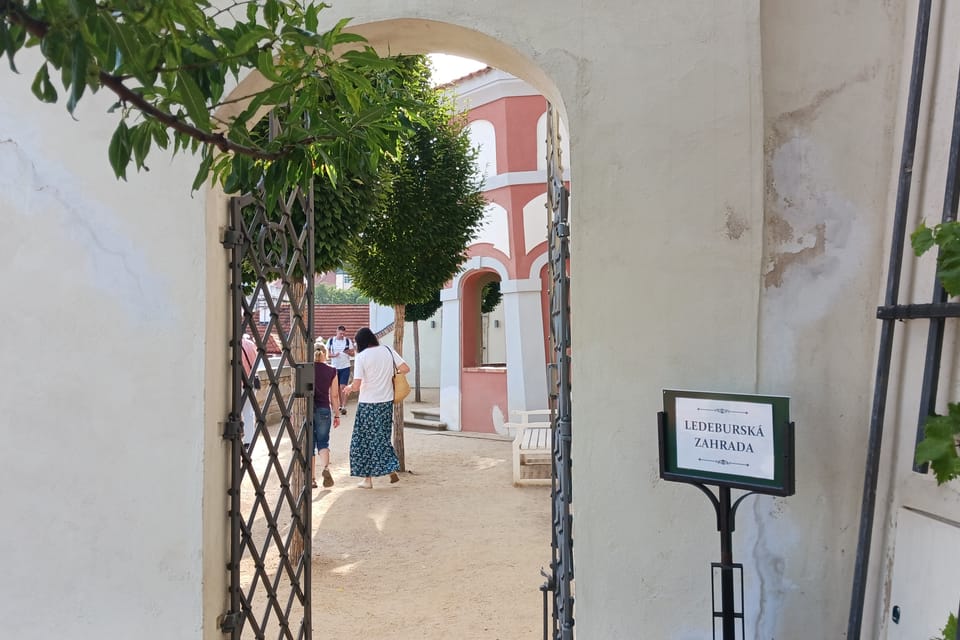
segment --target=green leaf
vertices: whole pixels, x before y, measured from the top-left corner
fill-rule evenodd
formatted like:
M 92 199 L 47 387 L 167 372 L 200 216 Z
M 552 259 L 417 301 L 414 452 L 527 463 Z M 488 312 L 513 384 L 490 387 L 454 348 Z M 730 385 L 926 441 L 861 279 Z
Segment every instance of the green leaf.
M 48 66 L 45 62 L 44 65 L 38 70 L 31 88 L 35 96 L 42 101 L 48 103 L 55 103 L 57 100 L 57 93 L 49 77 Z
M 304 18 L 304 26 L 306 30 L 314 34 L 317 32 L 319 24 L 319 13 L 322 7 L 318 5 L 310 5 L 306 10 Z
M 185 108 L 194 125 L 208 133 L 211 128 L 210 119 L 204 95 L 199 86 L 189 73 L 181 70 L 177 72 L 177 82 L 176 89 L 179 94 L 179 99 Z
M 14 56 L 16 52 L 14 48 L 13 41 L 6 20 L 0 20 L 0 53 L 4 53 L 7 55 L 11 71 L 18 72 L 14 62 Z
M 922 223 L 911 235 L 911 242 L 915 255 L 918 257 L 922 255 L 927 251 L 934 246 L 934 237 L 933 230 L 926 226 L 925 223 Z
M 937 275 L 940 279 L 945 290 L 952 296 L 960 295 L 960 248 L 947 245 L 941 247 L 940 252 Z
M 81 18 L 85 16 L 96 8 L 94 0 L 69 0 L 68 5 L 71 13 L 74 17 Z
M 957 632 L 958 620 L 955 614 L 950 613 L 947 624 L 941 632 L 943 640 L 954 640 L 957 636 Z
M 111 15 L 103 15 L 102 23 L 110 33 L 120 52 L 121 58 L 117 66 L 128 64 L 134 75 L 140 82 L 145 82 L 145 76 L 143 64 L 143 51 L 138 48 L 134 41 L 133 36 L 129 28 L 119 25 Z
M 280 9 L 279 2 L 276 0 L 266 0 L 263 7 L 264 18 L 268 26 L 272 29 L 276 29 L 279 23 Z
M 124 180 L 126 179 L 126 168 L 130 161 L 131 151 L 129 139 L 129 129 L 125 121 L 121 120 L 111 139 L 108 150 L 109 161 L 117 177 Z
M 271 50 L 261 50 L 258 55 L 257 68 L 267 79 L 277 83 L 283 79 L 277 74 L 274 64 L 273 53 Z
M 202 159 L 192 186 L 192 192 L 199 190 L 210 177 L 210 171 L 213 160 L 212 152 L 210 147 L 206 147 L 203 152 Z
M 233 47 L 234 54 L 241 54 L 245 53 L 252 47 L 258 44 L 261 40 L 272 39 L 273 35 L 271 31 L 259 26 L 255 26 L 254 28 L 240 36 Z
M 924 439 L 917 444 L 915 459 L 918 464 L 929 463 L 935 474 L 938 484 L 942 484 L 950 480 L 960 477 L 960 457 L 957 452 L 956 439 L 960 431 L 960 403 L 950 403 L 948 407 L 948 415 L 944 416 L 936 415 L 929 417 L 924 426 Z
M 151 147 L 152 139 L 152 135 L 150 129 L 150 123 L 155 121 L 149 121 L 131 129 L 131 144 L 135 163 L 139 169 L 145 168 L 145 159 Z
M 67 109 L 72 115 L 87 86 L 87 74 L 89 63 L 89 53 L 85 42 L 81 33 L 77 32 L 74 36 L 72 44 L 72 59 L 70 69 L 69 97 L 67 103 Z

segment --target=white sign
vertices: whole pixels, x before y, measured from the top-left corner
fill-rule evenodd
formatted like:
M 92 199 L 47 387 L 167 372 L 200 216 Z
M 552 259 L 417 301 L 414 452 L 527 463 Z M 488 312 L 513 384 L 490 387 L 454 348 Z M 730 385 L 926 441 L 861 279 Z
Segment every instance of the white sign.
M 740 475 L 769 480 L 774 479 L 775 465 L 772 405 L 766 404 L 709 399 L 676 397 L 676 450 L 678 467 L 709 472 Z

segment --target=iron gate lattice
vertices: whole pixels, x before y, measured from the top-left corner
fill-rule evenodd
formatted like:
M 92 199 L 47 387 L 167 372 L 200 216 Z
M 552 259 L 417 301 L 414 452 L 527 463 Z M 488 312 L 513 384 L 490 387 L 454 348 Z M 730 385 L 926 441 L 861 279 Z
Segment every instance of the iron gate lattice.
M 548 581 L 541 587 L 544 593 L 544 639 L 573 640 L 574 573 L 572 528 L 571 391 L 569 350 L 571 334 L 569 296 L 569 192 L 564 182 L 560 137 L 559 113 L 548 103 L 547 120 L 547 161 L 549 234 L 550 296 L 550 325 L 552 360 L 549 368 L 551 413 L 553 426 L 552 488 L 552 548 L 550 572 L 544 574 Z M 547 592 L 552 592 L 552 614 L 548 620 L 546 597 Z
M 222 242 L 230 251 L 232 314 L 232 407 L 223 434 L 232 443 L 229 500 L 230 544 L 228 568 L 230 609 L 221 617 L 220 627 L 232 640 L 271 638 L 286 640 L 310 640 L 311 636 L 311 534 L 311 492 L 309 480 L 309 456 L 312 445 L 313 363 L 309 345 L 313 331 L 314 218 L 312 188 L 295 190 L 269 208 L 262 193 L 231 199 L 230 224 Z M 247 333 L 256 345 L 257 356 L 249 376 L 243 366 L 242 335 Z M 268 343 L 279 346 L 279 356 L 268 357 Z M 262 389 L 255 389 L 254 378 L 264 377 Z

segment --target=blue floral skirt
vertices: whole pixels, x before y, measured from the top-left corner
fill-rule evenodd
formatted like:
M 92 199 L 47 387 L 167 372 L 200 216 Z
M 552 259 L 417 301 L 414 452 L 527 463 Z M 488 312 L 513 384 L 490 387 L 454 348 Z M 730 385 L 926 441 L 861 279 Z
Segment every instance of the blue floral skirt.
M 360 477 L 385 475 L 399 470 L 399 462 L 391 441 L 393 412 L 393 402 L 360 403 L 356 412 L 350 448 L 350 463 L 351 475 Z

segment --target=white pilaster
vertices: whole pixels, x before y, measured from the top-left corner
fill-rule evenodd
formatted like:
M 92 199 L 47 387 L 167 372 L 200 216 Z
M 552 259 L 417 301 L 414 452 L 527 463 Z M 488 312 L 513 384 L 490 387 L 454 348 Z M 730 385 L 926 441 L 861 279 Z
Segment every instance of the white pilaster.
M 461 331 L 460 304 L 457 288 L 441 290 L 441 354 L 440 377 L 440 419 L 447 424 L 449 430 L 461 431 L 460 420 L 460 373 L 461 367 L 460 354 Z
M 548 399 L 541 301 L 541 282 L 537 278 L 518 280 L 506 280 L 501 282 L 501 289 L 506 335 L 508 404 L 508 410 L 548 409 Z

